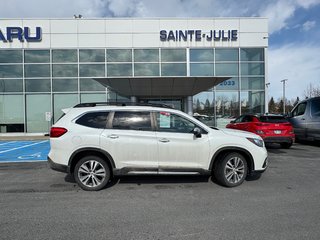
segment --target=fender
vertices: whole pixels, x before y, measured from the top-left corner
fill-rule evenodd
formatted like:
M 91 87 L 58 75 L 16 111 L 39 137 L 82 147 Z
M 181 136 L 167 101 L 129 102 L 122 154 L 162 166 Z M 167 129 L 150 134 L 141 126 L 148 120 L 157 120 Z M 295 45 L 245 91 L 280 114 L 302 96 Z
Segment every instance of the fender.
M 115 163 L 113 159 L 109 153 L 99 148 L 89 147 L 84 147 L 86 148 L 81 148 L 77 150 L 71 155 L 69 159 L 68 166 L 70 173 L 72 170 L 72 166 L 75 156 L 79 154 L 79 153 L 86 152 L 96 152 L 100 153 L 105 156 L 108 161 L 110 164 L 112 168 L 111 170 L 115 169 L 116 167 Z
M 209 168 L 210 171 L 212 171 L 215 160 L 217 160 L 217 156 L 222 152 L 226 151 L 232 152 L 230 151 L 237 152 L 244 154 L 248 162 L 249 172 L 250 172 L 254 171 L 255 167 L 254 168 L 254 163 L 253 158 L 249 151 L 243 148 L 239 147 L 234 147 L 230 146 L 232 147 L 223 147 L 216 151 L 213 156 L 210 163 Z

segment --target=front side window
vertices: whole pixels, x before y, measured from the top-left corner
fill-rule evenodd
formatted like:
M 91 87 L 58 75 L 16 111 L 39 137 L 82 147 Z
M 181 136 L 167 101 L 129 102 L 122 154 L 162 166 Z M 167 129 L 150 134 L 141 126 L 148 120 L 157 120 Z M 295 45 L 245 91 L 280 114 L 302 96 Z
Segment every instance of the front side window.
M 112 124 L 113 129 L 137 130 L 146 131 L 151 131 L 152 129 L 151 121 L 150 112 L 130 112 L 120 111 L 114 113 Z
M 305 112 L 307 103 L 303 103 L 299 104 L 293 112 L 293 116 L 299 116 L 304 114 Z
M 158 112 L 157 115 L 157 120 L 158 130 L 161 132 L 169 132 L 188 133 L 192 133 L 194 129 L 197 125 L 187 119 L 182 117 L 178 115 L 172 114 L 168 112 Z
M 108 116 L 108 112 L 91 112 L 82 116 L 78 119 L 76 121 L 77 124 L 88 127 L 95 128 L 105 128 Z

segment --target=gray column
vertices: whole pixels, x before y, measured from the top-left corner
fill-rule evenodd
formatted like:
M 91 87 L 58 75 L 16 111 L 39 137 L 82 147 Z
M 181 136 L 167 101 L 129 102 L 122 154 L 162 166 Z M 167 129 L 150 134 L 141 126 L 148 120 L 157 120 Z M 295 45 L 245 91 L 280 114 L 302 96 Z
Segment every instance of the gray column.
M 193 114 L 193 98 L 192 96 L 188 96 L 187 99 L 187 113 L 192 116 Z

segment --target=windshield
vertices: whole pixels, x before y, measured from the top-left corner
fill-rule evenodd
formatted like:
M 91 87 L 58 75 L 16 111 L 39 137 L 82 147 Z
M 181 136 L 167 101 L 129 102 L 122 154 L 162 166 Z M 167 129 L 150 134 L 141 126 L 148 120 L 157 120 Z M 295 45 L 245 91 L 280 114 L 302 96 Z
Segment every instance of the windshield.
M 282 116 L 260 116 L 259 119 L 261 122 L 276 123 L 284 123 L 288 122 L 287 119 L 286 119 Z

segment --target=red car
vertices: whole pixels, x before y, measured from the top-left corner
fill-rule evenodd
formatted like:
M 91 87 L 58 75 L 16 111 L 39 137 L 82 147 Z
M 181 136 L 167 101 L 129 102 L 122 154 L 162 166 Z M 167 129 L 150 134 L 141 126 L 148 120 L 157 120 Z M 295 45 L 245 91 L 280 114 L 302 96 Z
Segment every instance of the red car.
M 233 121 L 232 121 L 225 127 L 228 128 L 240 130 L 247 131 L 255 133 L 259 135 L 263 138 L 265 143 L 280 143 L 282 148 L 290 148 L 295 140 L 295 136 L 292 125 L 288 121 L 286 118 L 280 115 L 273 115 L 242 115 Z

